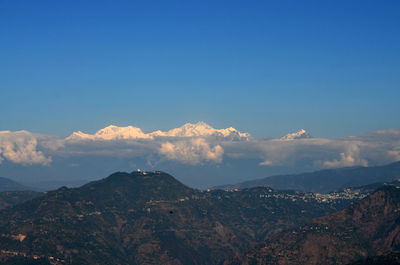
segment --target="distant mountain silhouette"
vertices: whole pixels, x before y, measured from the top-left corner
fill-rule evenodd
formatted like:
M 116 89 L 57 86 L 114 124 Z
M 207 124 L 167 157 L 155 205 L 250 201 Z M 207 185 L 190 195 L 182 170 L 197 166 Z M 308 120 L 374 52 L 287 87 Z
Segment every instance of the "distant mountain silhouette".
M 353 187 L 366 185 L 374 183 L 385 182 L 389 182 L 400 178 L 400 162 L 396 162 L 384 166 L 344 168 L 336 169 L 322 170 L 314 172 L 288 175 L 279 175 L 247 181 L 232 185 L 227 185 L 215 187 L 217 189 L 241 189 L 262 186 L 268 186 L 280 190 L 296 190 L 312 192 L 329 192 L 348 187 Z
M 359 264 L 387 264 L 385 263 L 372 263 L 373 259 L 377 262 L 387 260 L 395 263 L 398 256 L 390 253 L 400 250 L 400 205 L 400 187 L 392 185 L 386 185 L 376 191 L 365 198 L 356 202 L 348 208 L 324 217 L 316 218 L 308 224 L 297 229 L 289 229 L 272 237 L 264 243 L 260 244 L 251 251 L 241 255 L 234 259 L 224 263 L 227 264 L 284 264 L 288 265 L 301 264 L 313 265 L 320 264 L 346 264 L 362 259 Z M 370 256 L 379 256 L 373 258 L 365 259 Z
M 17 182 L 7 178 L 1 177 L 0 178 L 0 191 L 19 191 L 28 190 L 32 190 L 32 188 L 25 186 Z
M 89 183 L 79 188 L 71 189 L 64 187 L 10 208 L 0 211 L 0 263 L 5 264 L 31 264 L 38 260 L 55 264 L 219 264 L 226 259 L 249 249 L 255 244 L 283 230 L 305 224 L 313 218 L 334 212 L 349 204 L 351 200 L 346 204 L 323 203 L 308 199 L 301 193 L 293 193 L 289 194 L 262 187 L 235 192 L 194 190 L 184 185 L 168 174 L 161 172 L 146 172 L 138 171 L 130 173 L 117 172 L 102 180 Z

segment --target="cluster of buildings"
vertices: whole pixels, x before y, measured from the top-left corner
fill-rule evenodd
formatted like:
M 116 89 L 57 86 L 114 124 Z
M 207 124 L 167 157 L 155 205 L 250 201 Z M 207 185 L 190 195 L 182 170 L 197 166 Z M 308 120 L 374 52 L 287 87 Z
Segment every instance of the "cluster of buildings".
M 325 193 L 316 193 L 295 191 L 285 192 L 272 190 L 267 188 L 266 193 L 259 194 L 259 198 L 268 198 L 285 199 L 290 200 L 294 202 L 298 200 L 303 200 L 301 201 L 307 202 L 316 201 L 320 203 L 334 203 L 340 200 L 350 200 L 352 201 L 361 199 L 367 196 L 369 192 L 365 192 L 359 189 L 352 189 L 348 188 L 341 191 L 328 193 L 324 194 Z

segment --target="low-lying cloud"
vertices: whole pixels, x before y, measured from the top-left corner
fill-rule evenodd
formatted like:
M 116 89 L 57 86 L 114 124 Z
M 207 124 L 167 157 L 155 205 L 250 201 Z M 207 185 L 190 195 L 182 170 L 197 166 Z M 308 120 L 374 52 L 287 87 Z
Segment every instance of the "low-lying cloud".
M 110 126 L 93 134 L 78 132 L 65 139 L 61 139 L 51 136 L 33 134 L 25 131 L 13 132 L 6 131 L 0 132 L 0 162 L 6 160 L 15 163 L 26 165 L 40 164 L 49 165 L 54 157 L 59 158 L 77 156 L 110 156 L 133 160 L 137 158 L 146 160 L 153 165 L 158 163 L 171 161 L 188 165 L 223 164 L 226 158 L 232 159 L 238 163 L 245 160 L 255 160 L 260 167 L 295 167 L 300 164 L 314 169 L 375 165 L 388 163 L 400 160 L 400 130 L 383 130 L 360 136 L 355 136 L 338 139 L 311 138 L 309 134 L 303 130 L 290 135 L 301 135 L 297 137 L 283 137 L 278 139 L 260 140 L 254 139 L 247 133 L 240 132 L 233 128 L 221 129 L 215 129 L 202 122 L 196 124 L 188 124 L 165 132 L 157 131 L 150 133 L 145 133 L 140 129 L 132 126 L 124 127 Z
M 353 145 L 348 146 L 345 151 L 340 153 L 340 158 L 329 161 L 327 161 L 323 162 L 323 167 L 327 168 L 331 168 L 346 167 L 358 165 L 364 166 L 368 166 L 368 164 L 367 160 L 361 158 L 359 146 L 357 144 L 353 144 Z
M 224 151 L 220 145 L 216 145 L 212 146 L 203 138 L 197 138 L 195 139 L 191 139 L 187 141 L 168 142 L 162 143 L 159 153 L 165 156 L 166 159 L 180 161 L 180 162 L 195 165 L 197 165 L 207 161 L 218 163 L 222 163 L 222 158 Z

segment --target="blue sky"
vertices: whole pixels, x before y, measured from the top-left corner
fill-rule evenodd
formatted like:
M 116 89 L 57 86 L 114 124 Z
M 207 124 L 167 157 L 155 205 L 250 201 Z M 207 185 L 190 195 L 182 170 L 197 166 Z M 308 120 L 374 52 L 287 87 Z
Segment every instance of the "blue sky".
M 110 124 L 136 126 L 148 131 L 178 127 L 187 122 L 204 121 L 217 128 L 232 126 L 240 130 L 249 132 L 255 137 L 277 137 L 304 127 L 314 136 L 333 138 L 363 134 L 374 130 L 400 127 L 400 33 L 400 1 L 143 1 L 22 1 L 0 0 L 0 114 L 0 130 L 25 130 L 64 137 L 77 130 L 93 132 Z

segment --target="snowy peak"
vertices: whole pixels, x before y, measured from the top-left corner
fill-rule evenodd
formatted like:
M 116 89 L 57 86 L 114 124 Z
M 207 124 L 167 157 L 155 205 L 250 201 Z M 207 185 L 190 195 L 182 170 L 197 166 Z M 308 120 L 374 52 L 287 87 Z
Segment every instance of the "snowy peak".
M 100 130 L 96 133 L 96 136 L 100 138 L 105 140 L 120 139 L 145 139 L 152 138 L 150 135 L 143 133 L 141 129 L 136 127 L 131 126 L 123 127 L 119 127 L 112 125 Z
M 250 134 L 246 133 L 242 133 L 231 127 L 224 129 L 216 129 L 212 127 L 204 122 L 199 122 L 194 124 L 190 123 L 187 123 L 179 128 L 175 128 L 165 132 L 161 131 L 156 131 L 150 134 L 156 136 L 180 137 L 182 137 L 214 136 L 224 138 L 238 139 L 242 139 L 242 140 L 250 138 Z
M 74 132 L 65 140 L 113 140 L 136 139 L 152 139 L 156 137 L 216 137 L 229 140 L 247 140 L 251 138 L 250 134 L 246 133 L 242 133 L 231 127 L 224 129 L 216 129 L 212 127 L 204 122 L 199 122 L 194 124 L 190 123 L 187 123 L 183 126 L 166 131 L 162 131 L 158 130 L 150 133 L 145 133 L 139 128 L 131 126 L 121 127 L 111 125 L 98 131 L 94 134 L 87 134 L 80 131 Z
M 151 139 L 153 136 L 143 133 L 141 129 L 131 126 L 124 127 L 120 127 L 112 125 L 104 128 L 98 131 L 94 134 L 87 134 L 80 131 L 76 132 L 73 132 L 70 136 L 65 139 L 67 140 L 110 140 L 133 139 Z
M 74 140 L 87 139 L 91 139 L 92 137 L 92 135 L 86 134 L 80 131 L 76 131 L 78 132 L 73 132 L 71 135 L 66 138 L 66 140 Z
M 306 130 L 302 129 L 297 132 L 293 133 L 290 133 L 280 138 L 282 140 L 288 140 L 303 139 L 312 138 L 312 137 Z
M 203 122 L 199 122 L 195 124 L 189 123 L 187 123 L 182 126 L 181 127 L 172 129 L 168 131 L 159 131 L 159 130 L 152 133 L 151 134 L 155 136 L 159 136 L 180 137 L 188 137 L 199 136 L 210 135 L 215 129 Z

